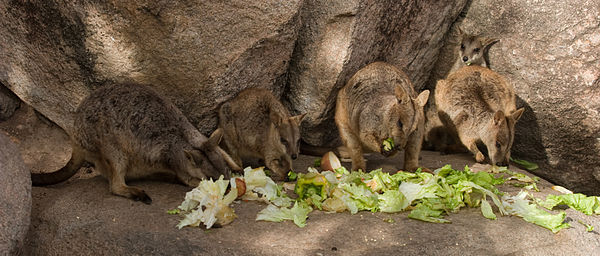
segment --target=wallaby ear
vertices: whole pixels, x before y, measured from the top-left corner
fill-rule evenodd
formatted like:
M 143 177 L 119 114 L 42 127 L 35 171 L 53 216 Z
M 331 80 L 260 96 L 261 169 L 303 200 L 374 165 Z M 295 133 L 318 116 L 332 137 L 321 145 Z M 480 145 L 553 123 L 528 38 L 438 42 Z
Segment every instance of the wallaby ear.
M 274 111 L 271 111 L 269 115 L 272 123 L 276 126 L 274 127 L 279 127 L 282 123 L 283 122 L 282 118 L 279 114 Z
M 511 112 L 511 117 L 516 121 L 520 119 L 524 111 L 524 108 L 520 108 L 518 109 L 512 113 Z
M 424 107 L 426 104 L 428 100 L 430 92 L 429 90 L 424 90 L 424 91 L 420 93 L 416 99 L 417 104 L 421 107 Z
M 207 142 L 205 143 L 208 143 L 208 146 L 213 147 L 214 147 L 218 146 L 223 136 L 223 132 L 222 128 L 218 128 L 211 134 Z
M 242 168 L 236 164 L 229 154 L 219 147 L 216 148 L 224 159 L 227 165 L 234 171 L 240 173 L 238 172 L 242 172 Z
M 498 110 L 495 114 L 493 120 L 494 125 L 498 125 L 506 118 L 504 112 L 500 110 Z
M 305 113 L 303 114 L 302 114 L 290 117 L 290 121 L 294 121 L 292 122 L 295 123 L 299 125 L 302 121 L 306 115 L 306 113 Z
M 500 39 L 494 38 L 483 38 L 482 40 L 482 44 L 484 49 L 487 48 L 488 48 L 492 45 L 500 41 L 498 40 Z

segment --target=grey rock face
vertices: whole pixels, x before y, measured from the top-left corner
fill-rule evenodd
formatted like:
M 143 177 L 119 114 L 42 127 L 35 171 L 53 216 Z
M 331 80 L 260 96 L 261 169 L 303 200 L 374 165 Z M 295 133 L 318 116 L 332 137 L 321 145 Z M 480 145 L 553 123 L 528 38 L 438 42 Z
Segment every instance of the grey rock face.
M 29 171 L 25 166 L 21 157 L 19 149 L 16 146 L 8 137 L 0 133 L 0 232 L 0 250 L 1 254 L 14 255 L 20 252 L 23 244 L 30 224 L 31 199 L 31 183 Z
M 294 113 L 308 113 L 302 124 L 302 138 L 306 143 L 317 146 L 339 144 L 338 135 L 333 118 L 336 97 L 338 91 L 357 70 L 374 61 L 385 61 L 405 70 L 418 91 L 422 89 L 437 58 L 438 51 L 443 43 L 443 37 L 448 28 L 465 5 L 466 1 L 443 2 L 437 1 L 331 1 L 307 0 L 301 14 L 304 23 L 299 33 L 294 55 L 290 64 L 288 93 L 284 96 Z
M 0 121 L 6 120 L 7 119 L 11 117 L 14 113 L 20 106 L 20 100 L 8 89 L 3 85 L 0 82 Z
M 517 124 L 514 144 L 512 150 L 513 156 L 541 163 L 543 167 L 533 173 L 580 192 L 600 194 L 600 174 L 600 121 L 600 64 L 600 2 L 587 0 L 566 1 L 546 0 L 534 2 L 474 0 L 466 10 L 465 16 L 454 25 L 454 29 L 458 26 L 470 33 L 496 37 L 501 40 L 490 48 L 489 57 L 491 68 L 508 78 L 513 84 L 518 95 L 517 107 L 526 107 L 524 115 Z M 451 34 L 435 69 L 442 72 L 435 73 L 429 87 L 434 86 L 435 80 L 445 76 L 443 70 L 450 67 L 455 59 L 452 55 L 456 41 Z
M 119 1 L 109 3 L 93 1 L 62 2 L 48 1 L 3 1 L 0 5 L 0 12 L 3 16 L 0 23 L 0 81 L 8 85 L 24 101 L 66 130 L 70 130 L 73 122 L 71 113 L 91 90 L 107 81 L 144 83 L 153 85 L 157 90 L 169 98 L 206 134 L 216 127 L 216 109 L 220 103 L 232 97 L 245 87 L 266 87 L 278 95 L 282 93 L 284 79 L 300 22 L 299 17 L 301 0 L 293 1 L 195 1 L 191 3 L 164 1 L 139 2 Z

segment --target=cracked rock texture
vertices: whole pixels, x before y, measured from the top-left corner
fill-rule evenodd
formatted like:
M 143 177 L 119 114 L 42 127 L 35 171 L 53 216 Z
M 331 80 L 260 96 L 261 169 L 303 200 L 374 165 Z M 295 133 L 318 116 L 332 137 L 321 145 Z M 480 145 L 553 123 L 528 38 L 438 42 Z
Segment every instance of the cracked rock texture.
M 107 81 L 124 81 L 150 84 L 173 101 L 206 135 L 216 126 L 215 111 L 219 104 L 227 100 L 246 87 L 264 87 L 272 90 L 279 96 L 282 92 L 284 79 L 300 22 L 299 13 L 302 1 L 193 1 L 189 2 L 169 1 L 36 1 L 4 1 L 0 2 L 0 67 L 0 81 L 5 84 L 24 101 L 66 130 L 70 130 L 73 122 L 71 113 L 91 90 Z
M 508 78 L 514 85 L 518 96 L 517 107 L 525 107 L 526 111 L 517 124 L 514 144 L 512 150 L 513 156 L 539 163 L 543 166 L 534 173 L 551 181 L 577 191 L 600 195 L 600 118 L 600 2 L 591 0 L 559 1 L 555 0 L 525 1 L 511 1 L 473 0 L 466 8 L 463 16 L 453 25 L 453 33 L 449 33 L 447 43 L 436 66 L 437 73 L 433 75 L 431 81 L 444 77 L 455 59 L 454 50 L 457 44 L 456 27 L 460 26 L 465 32 L 499 38 L 499 42 L 490 48 L 489 57 L 491 68 Z M 433 88 L 434 82 L 429 82 L 428 87 Z
M 335 101 L 338 91 L 357 70 L 374 61 L 386 61 L 403 69 L 412 80 L 417 91 L 423 87 L 436 60 L 439 50 L 443 45 L 443 37 L 450 26 L 465 5 L 465 0 L 449 2 L 439 1 L 384 1 L 338 0 L 331 1 L 315 0 L 307 0 L 301 14 L 304 23 L 300 30 L 289 70 L 289 87 L 284 99 L 295 113 L 307 113 L 302 125 L 302 138 L 306 143 L 316 146 L 333 146 L 339 143 L 337 129 L 333 120 Z
M 14 255 L 22 252 L 22 247 L 24 243 L 30 223 L 30 214 L 32 201 L 31 192 L 31 183 L 29 169 L 25 167 L 18 147 L 7 136 L 0 132 L 0 233 L 0 254 Z

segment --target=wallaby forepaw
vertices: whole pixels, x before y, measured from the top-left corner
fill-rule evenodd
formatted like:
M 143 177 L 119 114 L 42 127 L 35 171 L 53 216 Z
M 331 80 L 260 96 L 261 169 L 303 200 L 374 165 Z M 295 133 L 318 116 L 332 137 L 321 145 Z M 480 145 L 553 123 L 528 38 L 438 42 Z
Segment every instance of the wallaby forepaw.
M 478 163 L 482 163 L 485 159 L 484 155 L 480 152 L 479 151 L 476 155 L 476 160 Z

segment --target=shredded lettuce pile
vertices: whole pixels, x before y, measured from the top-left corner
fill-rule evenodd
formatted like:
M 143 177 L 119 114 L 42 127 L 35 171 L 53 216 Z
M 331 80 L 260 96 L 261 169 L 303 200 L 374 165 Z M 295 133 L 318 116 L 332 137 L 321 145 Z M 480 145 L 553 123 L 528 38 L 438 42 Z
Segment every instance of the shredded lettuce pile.
M 178 208 L 184 213 L 184 219 L 176 226 L 180 229 L 186 226 L 198 226 L 203 222 L 208 230 L 216 223 L 221 225 L 225 225 L 233 221 L 236 216 L 229 204 L 235 200 L 237 196 L 237 189 L 233 189 L 225 195 L 228 184 L 232 182 L 235 188 L 235 180 L 223 180 L 223 175 L 217 180 L 202 180 L 198 186 L 186 194 L 184 202 Z
M 518 216 L 527 221 L 546 228 L 555 233 L 564 228 L 570 227 L 570 223 L 565 223 L 565 212 L 554 213 L 549 211 L 558 205 L 565 205 L 589 215 L 600 214 L 600 197 L 588 196 L 577 194 L 550 195 L 544 200 L 534 198 L 528 191 L 522 191 L 514 196 L 506 195 L 498 190 L 497 186 L 512 179 L 526 188 L 537 190 L 537 179 L 502 168 L 495 168 L 489 171 L 472 172 L 467 165 L 463 170 L 455 170 L 449 164 L 431 173 L 419 171 L 411 172 L 400 171 L 392 175 L 379 169 L 369 172 L 351 172 L 342 167 L 332 171 L 319 172 L 310 166 L 307 173 L 294 173 L 296 183 L 285 186 L 294 185 L 294 193 L 298 196 L 294 200 L 284 192 L 282 186 L 278 185 L 265 174 L 264 168 L 246 168 L 242 178 L 245 182 L 246 190 L 245 194 L 240 196 L 242 200 L 255 200 L 264 202 L 269 205 L 258 213 L 256 220 L 279 222 L 291 219 L 298 227 L 304 227 L 309 213 L 316 209 L 329 212 L 339 212 L 348 211 L 352 214 L 363 211 L 394 213 L 409 210 L 408 218 L 437 223 L 451 223 L 444 217 L 451 213 L 455 213 L 464 207 L 479 207 L 484 217 L 493 220 L 497 219 L 497 214 Z M 186 194 L 185 200 L 179 207 L 184 217 L 177 227 L 196 226 L 202 223 L 209 229 L 215 223 L 226 224 L 234 220 L 235 214 L 228 205 L 238 197 L 234 179 L 228 181 L 221 178 L 217 181 L 207 180 L 201 182 L 199 186 Z M 229 183 L 232 187 L 231 192 L 225 194 Z M 493 175 L 501 173 L 500 178 Z M 507 179 L 502 176 L 508 174 Z

